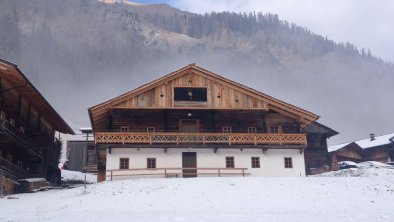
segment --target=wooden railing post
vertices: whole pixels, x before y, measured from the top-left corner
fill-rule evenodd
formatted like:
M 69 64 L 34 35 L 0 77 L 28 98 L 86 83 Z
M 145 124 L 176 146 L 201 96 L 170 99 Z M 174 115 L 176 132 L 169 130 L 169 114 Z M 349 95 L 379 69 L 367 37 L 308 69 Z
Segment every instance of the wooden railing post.
M 246 170 L 242 169 L 242 174 L 244 178 L 245 175 L 245 171 Z
M 167 177 L 167 169 L 164 169 L 164 173 L 166 179 Z
M 258 136 L 254 135 L 254 145 L 257 145 L 257 137 Z
M 279 141 L 280 139 L 279 143 L 280 141 L 280 145 L 282 145 L 282 136 L 283 138 L 282 132 L 279 136 Z
M 220 168 L 218 170 L 218 177 L 221 177 Z
M 110 174 L 110 179 L 112 182 L 113 178 L 113 171 L 111 169 Z

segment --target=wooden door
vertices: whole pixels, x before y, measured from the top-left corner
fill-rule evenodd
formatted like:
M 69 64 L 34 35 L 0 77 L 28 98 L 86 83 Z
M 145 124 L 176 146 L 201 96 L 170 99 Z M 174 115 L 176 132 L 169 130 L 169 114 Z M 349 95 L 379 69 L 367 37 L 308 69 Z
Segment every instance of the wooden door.
M 183 152 L 182 155 L 182 168 L 184 168 L 183 171 L 183 177 L 196 177 L 197 175 L 197 170 L 195 169 L 186 169 L 189 168 L 197 168 L 196 152 Z
M 186 133 L 195 133 L 199 132 L 199 121 L 194 119 L 189 120 L 187 119 L 182 119 L 184 120 L 180 120 L 180 131 Z

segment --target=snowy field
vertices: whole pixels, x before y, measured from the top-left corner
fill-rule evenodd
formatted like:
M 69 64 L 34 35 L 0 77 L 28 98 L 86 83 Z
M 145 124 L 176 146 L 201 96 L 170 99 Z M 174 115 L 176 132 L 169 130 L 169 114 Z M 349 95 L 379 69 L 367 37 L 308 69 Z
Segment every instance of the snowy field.
M 392 222 L 394 217 L 394 169 L 381 169 L 372 168 L 362 177 L 352 177 L 347 174 L 340 177 L 331 173 L 324 177 L 264 178 L 239 177 L 223 178 L 194 178 L 184 179 L 180 178 L 162 179 L 139 179 L 108 182 L 88 185 L 86 190 L 82 187 L 64 190 L 53 190 L 38 193 L 13 195 L 11 199 L 6 198 L 0 199 L 0 221 L 134 221 L 204 221 L 263 221 L 272 222 L 281 221 L 324 222 L 343 221 L 350 222 L 354 221 L 361 222 Z

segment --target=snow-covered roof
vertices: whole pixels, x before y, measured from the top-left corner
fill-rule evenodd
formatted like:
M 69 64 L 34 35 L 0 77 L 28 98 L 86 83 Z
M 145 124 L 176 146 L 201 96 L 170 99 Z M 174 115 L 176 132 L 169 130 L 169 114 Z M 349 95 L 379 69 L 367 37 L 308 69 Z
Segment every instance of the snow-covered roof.
M 340 149 L 350 144 L 351 143 L 344 143 L 340 144 L 331 146 L 328 147 L 328 152 L 332 152 Z
M 390 133 L 392 134 L 388 134 L 380 136 L 376 136 L 374 140 L 371 140 L 371 138 L 364 139 L 356 141 L 355 142 L 357 145 L 364 149 L 370 148 L 378 146 L 385 145 L 391 143 L 390 138 L 391 140 L 394 136 L 394 133 Z M 340 144 L 331 146 L 328 147 L 328 151 L 330 152 L 338 150 L 350 144 L 351 143 L 342 143 L 344 144 Z

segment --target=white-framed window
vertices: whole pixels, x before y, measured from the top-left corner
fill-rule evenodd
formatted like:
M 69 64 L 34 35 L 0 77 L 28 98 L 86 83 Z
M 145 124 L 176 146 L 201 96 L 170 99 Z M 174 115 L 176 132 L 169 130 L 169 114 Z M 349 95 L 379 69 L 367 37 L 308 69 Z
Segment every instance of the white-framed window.
M 232 133 L 232 127 L 230 126 L 223 126 L 222 130 L 223 128 L 223 133 Z

